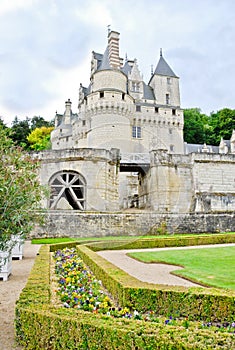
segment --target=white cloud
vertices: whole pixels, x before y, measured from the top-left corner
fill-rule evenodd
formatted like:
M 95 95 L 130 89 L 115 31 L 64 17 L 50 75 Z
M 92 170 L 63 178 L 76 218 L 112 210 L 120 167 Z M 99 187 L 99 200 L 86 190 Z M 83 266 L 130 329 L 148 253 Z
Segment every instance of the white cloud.
M 180 76 L 182 107 L 200 107 L 207 112 L 225 107 L 235 108 L 233 95 L 235 75 L 234 59 L 235 53 L 235 24 L 233 18 L 235 10 L 235 1 L 225 0 L 214 4 L 214 0 L 200 0 L 193 2 L 186 0 L 147 0 L 98 0 L 69 0 L 0 0 L 0 115 L 5 116 L 5 121 L 11 121 L 16 114 L 21 117 L 39 115 L 51 119 L 54 115 L 55 110 L 64 110 L 64 101 L 71 97 L 74 112 L 76 110 L 78 89 L 81 81 L 85 86 L 89 84 L 90 59 L 92 50 L 103 53 L 107 44 L 107 27 L 110 23 L 112 29 L 120 32 L 120 54 L 124 57 L 127 52 L 129 58 L 137 58 L 139 66 L 147 83 L 150 76 L 151 65 L 156 66 L 159 58 L 159 49 L 163 47 L 163 54 L 175 73 Z
M 37 2 L 38 1 L 32 0 L 1 0 L 0 7 L 0 16 L 8 13 L 9 12 L 24 8 L 26 8 L 33 5 L 33 4 Z

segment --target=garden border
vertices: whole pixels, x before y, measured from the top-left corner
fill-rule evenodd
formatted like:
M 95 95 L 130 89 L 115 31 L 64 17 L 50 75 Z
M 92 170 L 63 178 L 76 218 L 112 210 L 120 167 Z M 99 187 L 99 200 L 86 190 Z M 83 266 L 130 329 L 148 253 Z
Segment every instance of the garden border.
M 49 246 L 42 246 L 37 257 L 26 286 L 22 292 L 16 306 L 16 318 L 15 323 L 17 339 L 25 349 L 91 349 L 173 349 L 206 349 L 210 348 L 227 349 L 235 347 L 235 334 L 216 332 L 209 329 L 201 329 L 196 326 L 189 331 L 185 328 L 174 326 L 164 326 L 150 322 L 121 319 L 113 319 L 108 316 L 98 315 L 73 309 L 57 308 L 50 304 L 50 249 L 55 251 L 59 245 Z M 106 280 L 115 292 L 114 297 L 119 298 L 122 305 L 132 306 L 137 305 L 141 308 L 146 306 L 147 297 L 151 292 L 152 302 L 162 296 L 162 310 L 166 309 L 164 304 L 169 302 L 178 293 L 184 296 L 188 301 L 192 301 L 193 295 L 197 296 L 196 300 L 206 299 L 210 306 L 219 301 L 216 307 L 221 315 L 229 315 L 233 317 L 234 313 L 231 309 L 234 305 L 234 293 L 213 289 L 215 295 L 202 293 L 202 288 L 199 288 L 200 292 L 196 293 L 196 289 L 191 287 L 187 297 L 187 288 L 179 287 L 172 289 L 155 285 L 155 291 L 151 285 L 146 288 L 148 284 L 136 280 L 114 266 L 98 255 L 87 246 L 81 245 L 78 249 L 86 261 L 96 269 L 94 273 L 99 273 L 105 276 Z M 72 244 L 64 243 L 65 246 L 75 246 L 77 242 L 72 242 Z

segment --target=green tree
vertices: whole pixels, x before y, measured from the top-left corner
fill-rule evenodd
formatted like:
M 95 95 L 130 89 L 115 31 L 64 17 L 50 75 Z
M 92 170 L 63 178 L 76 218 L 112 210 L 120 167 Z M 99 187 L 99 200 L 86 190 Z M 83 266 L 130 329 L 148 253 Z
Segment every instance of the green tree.
M 39 128 L 35 128 L 28 136 L 27 139 L 30 145 L 30 149 L 36 150 L 38 151 L 42 150 L 49 149 L 51 145 L 50 142 L 50 137 L 51 131 L 55 128 L 53 127 L 49 127 L 43 126 Z
M 185 142 L 189 143 L 198 144 L 203 144 L 206 140 L 206 132 L 205 132 L 208 119 L 208 117 L 204 114 L 202 114 L 199 108 L 193 108 L 189 109 L 185 109 L 184 112 L 184 138 Z
M 229 108 L 224 108 L 224 109 L 217 111 L 217 113 L 212 112 L 210 116 L 208 119 L 208 123 L 209 127 L 207 133 L 207 143 L 218 145 L 220 142 L 222 136 L 225 139 L 230 139 L 232 134 L 232 132 L 235 128 L 235 110 L 227 109 Z
M 21 147 L 25 150 L 29 150 L 31 149 L 30 144 L 28 140 L 28 136 L 29 136 L 31 132 L 37 128 L 46 127 L 52 127 L 54 123 L 52 122 L 54 121 L 46 121 L 43 117 L 37 116 L 35 116 L 31 119 L 27 117 L 26 118 L 25 120 L 19 120 L 17 115 L 12 123 L 11 131 L 12 129 L 11 138 L 15 144 L 20 146 Z
M 41 208 L 41 199 L 46 193 L 44 188 L 39 184 L 38 175 L 39 162 L 33 159 L 26 153 L 22 151 L 20 147 L 14 145 L 8 134 L 8 130 L 0 125 L 0 251 L 11 251 L 13 243 L 11 238 L 15 236 L 24 239 L 31 230 L 34 224 L 42 219 L 42 214 L 35 215 L 35 211 L 42 213 Z
M 12 129 L 11 138 L 15 144 L 22 147 L 22 148 L 26 149 L 30 146 L 29 145 L 27 138 L 31 131 L 30 126 L 30 120 L 27 116 L 25 120 L 19 120 L 17 116 L 16 116 L 12 123 L 11 131 Z
M 32 131 L 37 128 L 40 128 L 44 126 L 46 127 L 50 127 L 54 126 L 54 122 L 52 121 L 46 121 L 43 117 L 39 116 L 34 116 L 31 120 L 31 131 Z
M 0 125 L 5 128 L 7 128 L 7 127 L 4 122 L 1 116 L 0 117 Z

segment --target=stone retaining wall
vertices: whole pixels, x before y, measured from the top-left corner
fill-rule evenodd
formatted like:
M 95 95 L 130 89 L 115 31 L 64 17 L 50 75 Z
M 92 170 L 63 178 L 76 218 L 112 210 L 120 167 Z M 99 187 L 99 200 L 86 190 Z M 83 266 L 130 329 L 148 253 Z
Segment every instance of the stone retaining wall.
M 117 213 L 84 213 L 73 211 L 54 211 L 48 212 L 44 227 L 36 227 L 30 237 L 64 237 L 68 236 L 73 237 L 84 237 L 119 236 L 128 235 L 132 236 L 143 235 L 148 233 L 157 234 L 166 232 L 175 233 L 191 233 L 214 232 L 228 232 L 235 231 L 235 212 L 220 214 L 161 214 L 153 212 Z

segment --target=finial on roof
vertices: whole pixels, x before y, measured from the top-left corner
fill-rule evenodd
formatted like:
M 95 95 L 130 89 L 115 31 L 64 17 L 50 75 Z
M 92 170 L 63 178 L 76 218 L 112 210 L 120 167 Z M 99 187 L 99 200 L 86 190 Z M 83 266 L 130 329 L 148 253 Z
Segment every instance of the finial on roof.
M 125 62 L 129 61 L 128 60 L 128 57 L 126 52 L 125 58 Z
M 153 75 L 153 65 L 151 65 L 151 75 Z
M 111 25 L 109 25 L 107 26 L 108 30 L 108 35 L 111 31 L 111 27 L 110 29 Z
M 162 57 L 162 48 L 160 48 L 160 57 Z

